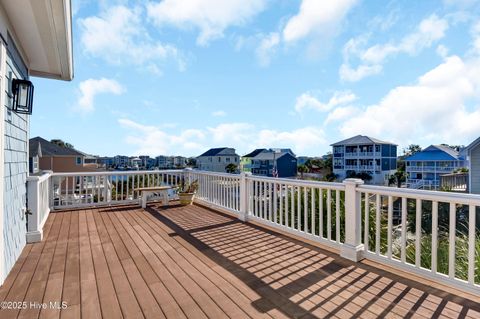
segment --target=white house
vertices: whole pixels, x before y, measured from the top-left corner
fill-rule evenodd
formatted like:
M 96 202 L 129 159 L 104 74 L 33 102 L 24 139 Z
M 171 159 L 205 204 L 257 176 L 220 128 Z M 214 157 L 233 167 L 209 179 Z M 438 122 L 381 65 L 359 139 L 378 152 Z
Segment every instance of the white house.
M 48 1 L 26 0 L 1 0 L 0 5 L 0 80 L 0 103 L 3 108 L 0 112 L 0 255 L 0 284 L 2 284 L 26 244 L 26 233 L 27 191 L 26 186 L 29 164 L 28 156 L 30 116 L 28 111 L 24 113 L 14 107 L 14 99 L 17 95 L 12 87 L 14 79 L 21 80 L 28 80 L 33 76 L 65 80 L 73 79 L 72 30 L 71 4 L 69 0 L 52 0 Z M 20 92 L 28 87 L 28 82 L 23 82 Z
M 204 153 L 197 157 L 197 165 L 198 169 L 207 171 L 222 172 L 226 172 L 226 165 L 233 164 L 239 166 L 240 157 L 235 152 L 234 148 L 221 147 L 223 148 L 213 148 Z

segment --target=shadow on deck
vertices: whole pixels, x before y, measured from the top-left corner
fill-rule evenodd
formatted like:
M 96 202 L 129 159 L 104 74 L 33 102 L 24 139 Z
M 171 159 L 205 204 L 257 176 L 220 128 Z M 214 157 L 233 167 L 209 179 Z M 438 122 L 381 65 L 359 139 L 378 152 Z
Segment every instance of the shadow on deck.
M 164 208 L 153 205 L 144 210 L 135 206 L 115 207 L 52 213 L 45 225 L 45 241 L 27 246 L 0 291 L 0 300 L 28 302 L 26 309 L 0 310 L 0 318 L 74 317 L 91 318 L 249 318 L 280 318 L 284 317 L 305 318 L 374 318 L 397 317 L 405 318 L 460 317 L 480 318 L 480 304 L 473 301 L 390 273 L 361 263 L 353 263 L 329 252 L 251 224 L 245 224 L 229 216 L 198 206 L 183 207 L 174 205 Z M 57 309 L 48 303 L 66 301 L 66 309 Z

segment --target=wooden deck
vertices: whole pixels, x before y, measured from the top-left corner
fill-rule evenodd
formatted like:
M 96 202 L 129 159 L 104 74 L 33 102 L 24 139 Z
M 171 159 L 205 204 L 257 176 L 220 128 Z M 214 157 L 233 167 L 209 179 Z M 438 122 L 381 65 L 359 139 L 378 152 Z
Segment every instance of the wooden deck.
M 0 310 L 0 318 L 192 318 L 282 318 L 289 317 L 314 318 L 333 318 L 436 317 L 455 318 L 459 317 L 480 318 L 480 303 L 400 277 L 361 263 L 355 264 L 326 251 L 198 206 L 159 208 L 151 205 L 146 210 L 131 206 L 51 213 L 45 227 L 45 241 L 27 246 L 0 291 L 0 300 L 11 302 L 25 302 L 20 309 Z M 15 305 L 2 303 L 2 308 Z M 56 307 L 49 302 L 59 302 Z

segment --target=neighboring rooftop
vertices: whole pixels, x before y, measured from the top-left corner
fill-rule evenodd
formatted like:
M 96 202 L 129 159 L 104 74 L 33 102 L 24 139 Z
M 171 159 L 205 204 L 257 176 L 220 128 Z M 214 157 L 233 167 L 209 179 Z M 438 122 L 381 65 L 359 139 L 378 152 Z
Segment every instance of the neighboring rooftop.
M 227 149 L 233 149 L 231 148 L 226 147 L 222 147 L 220 148 L 212 148 L 207 151 L 199 156 L 199 157 L 204 156 L 230 156 L 233 154 L 218 154 Z M 234 148 L 233 150 L 235 151 Z
M 256 155 L 253 159 L 256 160 L 269 160 L 278 159 L 287 154 L 289 154 L 293 156 L 291 153 L 291 152 L 284 151 L 280 151 L 276 152 L 271 150 L 267 150 L 269 151 L 262 152 Z
M 460 153 L 452 148 L 444 145 L 430 145 L 430 146 L 421 151 L 414 154 L 405 158 L 405 160 L 410 161 L 430 161 L 428 160 L 437 161 L 443 161 L 462 160 Z
M 371 137 L 362 135 L 358 135 L 335 143 L 329 146 L 346 145 L 352 145 L 371 144 L 387 144 L 396 145 L 396 144 Z
M 252 158 L 256 156 L 260 153 L 266 151 L 268 151 L 264 148 L 260 149 L 256 149 L 253 151 L 243 156 L 243 157 L 248 158 Z
M 29 140 L 29 157 L 40 156 L 40 157 L 45 156 L 85 156 L 85 154 L 72 148 L 62 147 L 56 144 L 50 142 L 40 137 L 36 137 Z

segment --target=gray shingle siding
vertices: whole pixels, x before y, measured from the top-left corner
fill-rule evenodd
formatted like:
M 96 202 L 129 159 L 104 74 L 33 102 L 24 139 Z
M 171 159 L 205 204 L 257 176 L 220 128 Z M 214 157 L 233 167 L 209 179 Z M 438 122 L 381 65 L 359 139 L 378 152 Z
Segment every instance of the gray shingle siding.
M 9 110 L 12 102 L 11 95 L 11 80 L 14 78 L 27 78 L 26 69 L 19 57 L 12 43 L 9 43 L 7 56 L 6 77 L 6 96 L 4 108 L 5 115 L 4 156 L 5 175 L 4 178 L 4 217 L 3 221 L 4 225 L 4 234 L 3 232 L 5 246 L 4 255 L 4 271 L 3 278 L 10 271 L 20 254 L 26 243 L 26 222 L 23 210 L 26 204 L 26 181 L 28 169 L 28 137 L 29 119 L 28 115 L 18 114 Z
M 471 187 L 470 192 L 476 194 L 480 194 L 480 145 L 479 145 L 471 150 L 470 159 L 470 165 L 471 183 Z

